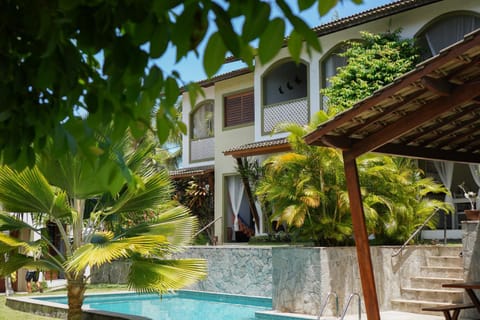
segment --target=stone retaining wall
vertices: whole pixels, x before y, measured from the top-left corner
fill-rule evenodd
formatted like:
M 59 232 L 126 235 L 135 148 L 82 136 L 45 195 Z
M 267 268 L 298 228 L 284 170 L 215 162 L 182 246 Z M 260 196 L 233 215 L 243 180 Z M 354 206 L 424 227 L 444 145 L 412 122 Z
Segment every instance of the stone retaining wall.
M 272 300 L 274 309 L 279 311 L 314 315 L 318 314 L 324 299 L 329 292 L 336 292 L 338 296 L 340 309 L 342 309 L 350 294 L 357 293 L 362 297 L 362 287 L 358 267 L 355 247 L 313 248 L 290 247 L 292 248 L 273 248 L 272 252 L 273 272 L 273 291 Z M 449 255 L 448 251 L 453 250 L 457 255 L 460 247 L 426 246 L 408 246 L 400 255 L 392 257 L 393 252 L 398 251 L 398 247 L 371 247 L 371 253 L 376 283 L 379 306 L 382 311 L 391 310 L 391 300 L 400 297 L 400 288 L 409 286 L 410 277 L 418 275 L 420 268 L 426 265 L 428 256 L 435 255 Z M 332 299 L 324 314 L 334 314 L 334 304 Z M 357 313 L 356 298 L 350 309 L 351 313 Z M 362 312 L 366 311 L 362 301 Z
M 462 238 L 463 249 L 464 265 L 464 279 L 467 281 L 480 281 L 480 238 L 477 238 L 478 232 L 479 221 L 464 221 L 462 224 L 463 237 Z M 465 310 L 461 315 L 461 319 L 480 319 L 480 314 L 475 310 Z M 471 301 L 466 292 L 464 295 L 464 301 L 468 302 Z M 478 297 L 480 292 L 476 291 Z
M 257 296 L 272 297 L 274 309 L 284 312 L 298 313 L 316 315 L 327 293 L 333 291 L 338 294 L 340 309 L 351 293 L 362 293 L 355 247 L 302 247 L 286 246 L 278 247 L 256 246 L 199 246 L 191 247 L 177 258 L 205 258 L 208 262 L 208 278 L 188 289 Z M 399 256 L 391 257 L 398 247 L 372 247 L 371 251 L 380 310 L 391 310 L 391 299 L 400 298 L 400 288 L 409 286 L 410 277 L 417 275 L 421 267 L 426 265 L 428 255 L 452 255 L 447 251 L 453 249 L 458 255 L 459 247 L 433 246 L 408 246 Z M 125 282 L 125 265 L 117 264 L 93 272 L 92 282 L 97 283 L 102 279 L 109 279 L 110 282 L 119 283 Z M 332 302 L 325 314 L 333 313 L 334 305 Z M 352 312 L 356 312 L 356 308 L 352 307 Z

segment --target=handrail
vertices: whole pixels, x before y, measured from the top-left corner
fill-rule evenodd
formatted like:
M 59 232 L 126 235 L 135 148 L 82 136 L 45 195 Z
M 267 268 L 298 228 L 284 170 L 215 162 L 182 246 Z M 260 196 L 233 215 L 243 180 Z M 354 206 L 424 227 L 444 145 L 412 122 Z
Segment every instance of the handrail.
M 338 317 L 339 308 L 338 297 L 338 296 L 336 292 L 329 292 L 326 297 L 321 307 L 320 311 L 318 315 L 317 320 L 321 320 L 320 319 L 326 307 L 331 296 L 333 296 L 335 297 L 336 307 L 336 312 L 335 317 L 339 318 Z
M 220 216 L 218 217 L 209 223 L 201 229 L 196 233 L 195 233 L 193 237 L 195 237 L 209 227 L 218 220 L 224 217 Z
M 358 320 L 361 320 L 361 298 L 359 294 L 357 293 L 351 293 L 349 297 L 342 313 L 340 320 L 343 320 L 347 312 L 351 301 L 354 296 L 357 296 L 358 298 Z
M 423 223 L 422 225 L 418 227 L 416 231 L 410 236 L 400 248 L 400 249 L 392 253 L 392 257 L 394 257 L 398 256 L 413 238 L 424 228 L 429 221 L 439 210 L 438 207 Z

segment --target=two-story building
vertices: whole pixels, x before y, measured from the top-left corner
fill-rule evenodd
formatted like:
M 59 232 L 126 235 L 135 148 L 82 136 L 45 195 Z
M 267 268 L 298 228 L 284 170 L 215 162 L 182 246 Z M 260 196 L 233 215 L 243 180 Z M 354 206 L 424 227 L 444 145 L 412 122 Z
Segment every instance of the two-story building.
M 244 240 L 236 231 L 246 228 L 254 229 L 257 235 L 265 230 L 260 208 L 257 204 L 254 211 L 249 202 L 248 193 L 237 171 L 238 159 L 245 157 L 257 157 L 260 161 L 273 153 L 289 150 L 283 133 L 271 134 L 279 122 L 293 122 L 306 125 L 314 113 L 322 109 L 324 100 L 319 90 L 329 85 L 328 78 L 335 74 L 337 68 L 347 62 L 337 55 L 342 49 L 345 41 L 359 39 L 361 30 L 377 33 L 400 29 L 402 37 L 416 39 L 418 44 L 428 53 L 425 58 L 438 54 L 440 50 L 462 39 L 464 35 L 480 27 L 480 2 L 476 0 L 401 0 L 313 28 L 319 38 L 323 50 L 309 55 L 305 52 L 301 55 L 301 63 L 297 66 L 289 56 L 287 48 L 283 48 L 272 61 L 263 65 L 256 59 L 254 70 L 241 69 L 199 82 L 206 95 L 198 98 L 194 105 L 190 104 L 187 92 L 183 97 L 183 120 L 189 128 L 188 134 L 183 137 L 183 173 L 188 175 L 189 170 L 199 173 L 203 169 L 214 172 L 215 218 L 223 217 L 215 222 L 215 234 L 221 243 Z M 472 176 L 468 166 L 459 164 L 426 162 L 421 164 L 428 174 L 434 175 L 452 191 L 453 199 L 447 199 L 458 205 L 465 201 L 454 197 L 459 191 L 457 185 L 464 182 L 472 188 L 478 188 L 480 178 Z M 460 215 L 449 216 L 445 227 L 451 229 L 449 236 L 455 238 L 460 234 L 455 232 Z M 257 213 L 259 218 L 253 219 Z

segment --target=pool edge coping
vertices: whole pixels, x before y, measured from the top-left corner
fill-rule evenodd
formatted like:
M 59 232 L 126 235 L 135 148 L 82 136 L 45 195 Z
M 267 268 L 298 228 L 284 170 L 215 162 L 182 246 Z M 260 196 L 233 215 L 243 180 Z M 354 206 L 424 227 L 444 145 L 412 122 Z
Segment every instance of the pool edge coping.
M 68 311 L 68 305 L 54 302 L 44 301 L 34 298 L 43 298 L 63 296 L 65 295 L 44 295 L 40 296 L 16 296 L 14 297 L 10 296 L 6 297 L 6 306 L 16 310 L 33 314 L 58 318 L 66 318 Z M 151 320 L 151 318 L 140 316 L 99 310 L 86 307 L 82 307 L 82 311 L 84 314 L 81 319 L 99 319 L 97 320 L 106 319 L 131 320 Z M 34 309 L 29 306 L 35 306 L 42 310 L 39 311 Z M 124 291 L 118 291 L 111 294 L 118 293 L 116 294 L 127 293 Z M 93 293 L 89 296 L 105 293 Z

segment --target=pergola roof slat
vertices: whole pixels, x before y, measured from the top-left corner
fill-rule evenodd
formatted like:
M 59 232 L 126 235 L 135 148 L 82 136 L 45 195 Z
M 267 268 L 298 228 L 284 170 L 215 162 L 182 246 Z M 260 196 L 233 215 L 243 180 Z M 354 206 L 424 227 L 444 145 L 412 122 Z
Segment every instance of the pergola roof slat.
M 415 150 L 420 151 L 417 157 L 440 160 L 455 159 L 460 162 L 479 162 L 476 155 L 480 150 L 475 138 L 480 131 L 480 117 L 476 114 L 480 109 L 480 68 L 478 64 L 480 60 L 480 29 L 465 36 L 462 40 L 440 52 L 440 54 L 420 64 L 416 68 L 352 107 L 323 124 L 305 137 L 306 142 L 313 145 L 338 147 L 347 152 L 348 157 L 355 158 L 367 152 L 381 152 L 402 155 L 402 148 L 406 156 L 415 156 L 411 153 Z

